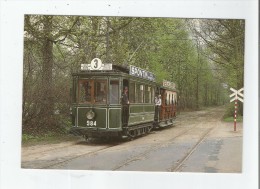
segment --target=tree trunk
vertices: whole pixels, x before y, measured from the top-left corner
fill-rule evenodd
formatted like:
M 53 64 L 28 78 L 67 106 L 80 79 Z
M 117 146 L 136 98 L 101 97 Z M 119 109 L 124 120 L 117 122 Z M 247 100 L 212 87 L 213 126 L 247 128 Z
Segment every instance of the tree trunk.
M 53 127 L 53 114 L 54 108 L 53 87 L 53 79 L 52 81 L 53 76 L 52 72 L 53 68 L 53 41 L 51 40 L 52 22 L 52 16 L 48 16 L 44 17 L 44 36 L 42 46 L 42 56 L 43 60 L 42 65 L 42 82 L 41 111 L 42 121 L 42 126 L 45 128 L 49 127 Z
M 106 24 L 107 29 L 106 34 L 106 60 L 105 58 L 106 62 L 110 62 L 110 43 L 109 45 L 110 35 L 109 37 L 110 22 L 109 17 L 106 17 L 106 22 L 107 26 Z

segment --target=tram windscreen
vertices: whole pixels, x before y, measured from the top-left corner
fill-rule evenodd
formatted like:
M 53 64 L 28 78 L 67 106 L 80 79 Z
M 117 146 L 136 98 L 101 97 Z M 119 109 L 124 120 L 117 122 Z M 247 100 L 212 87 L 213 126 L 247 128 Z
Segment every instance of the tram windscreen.
M 84 79 L 86 80 L 79 80 L 79 84 L 78 101 L 79 103 L 94 104 L 106 104 L 107 102 L 107 81 L 105 80 L 88 80 Z

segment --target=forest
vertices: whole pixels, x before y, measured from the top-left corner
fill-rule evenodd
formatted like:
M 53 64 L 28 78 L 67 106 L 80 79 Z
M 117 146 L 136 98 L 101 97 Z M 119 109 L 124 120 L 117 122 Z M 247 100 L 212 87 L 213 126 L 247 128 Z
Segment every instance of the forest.
M 178 111 L 194 111 L 213 106 L 226 105 L 226 116 L 233 116 L 233 105 L 229 103 L 230 87 L 237 89 L 243 88 L 244 74 L 244 53 L 245 21 L 237 19 L 188 19 L 145 17 L 123 17 L 71 16 L 37 15 L 24 15 L 24 41 L 23 76 L 22 130 L 24 134 L 35 135 L 42 135 L 48 133 L 65 133 L 70 126 L 70 93 L 72 73 L 78 72 L 81 64 L 89 64 L 93 58 L 100 58 L 102 62 L 120 65 L 133 65 L 152 72 L 156 75 L 156 80 L 159 84 L 164 79 L 175 83 L 178 90 Z M 243 114 L 243 105 L 239 103 L 240 115 Z

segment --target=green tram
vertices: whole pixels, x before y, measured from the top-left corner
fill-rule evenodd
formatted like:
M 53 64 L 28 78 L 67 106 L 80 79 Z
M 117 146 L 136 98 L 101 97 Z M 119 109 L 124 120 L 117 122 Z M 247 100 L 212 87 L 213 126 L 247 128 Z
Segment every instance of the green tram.
M 164 127 L 172 124 L 176 115 L 176 110 L 177 94 L 175 89 L 170 89 L 169 84 L 165 86 L 161 86 L 156 83 L 154 74 L 134 66 L 127 66 L 127 67 L 109 64 L 103 64 L 100 59 L 96 58 L 91 61 L 91 64 L 82 64 L 80 72 L 73 74 L 72 96 L 71 113 L 73 127 L 70 129 L 70 133 L 88 138 L 132 137 L 133 138 L 150 132 L 153 128 L 160 127 Z M 159 108 L 155 105 L 154 99 L 157 95 L 161 95 L 161 104 Z M 127 99 L 128 103 L 123 103 L 124 94 Z

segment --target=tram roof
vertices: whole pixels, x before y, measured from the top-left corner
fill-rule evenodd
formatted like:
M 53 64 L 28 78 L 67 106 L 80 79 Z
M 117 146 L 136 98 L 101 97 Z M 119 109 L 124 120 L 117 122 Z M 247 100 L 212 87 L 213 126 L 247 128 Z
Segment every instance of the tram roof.
M 105 69 L 95 70 L 91 69 L 81 70 L 79 72 L 71 74 L 74 76 L 79 75 L 77 76 L 92 75 L 99 75 L 97 76 L 106 75 L 117 75 L 128 76 L 132 76 L 133 78 L 137 78 L 153 82 L 155 82 L 155 75 L 152 73 L 143 69 L 130 65 L 129 66 L 125 65 L 119 65 L 113 64 L 110 69 Z

